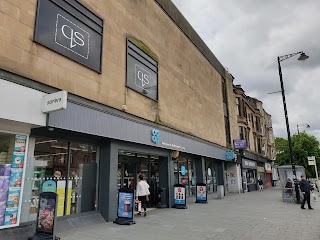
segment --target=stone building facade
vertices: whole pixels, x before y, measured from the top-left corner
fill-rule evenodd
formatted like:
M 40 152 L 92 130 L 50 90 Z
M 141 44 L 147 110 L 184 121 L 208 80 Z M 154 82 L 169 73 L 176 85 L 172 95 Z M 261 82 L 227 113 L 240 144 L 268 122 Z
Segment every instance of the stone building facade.
M 254 170 L 250 170 L 250 174 L 253 173 L 253 175 L 249 175 L 250 183 L 256 184 L 257 179 L 262 179 L 267 186 L 272 186 L 271 168 L 275 155 L 275 147 L 271 115 L 267 113 L 263 107 L 263 103 L 257 99 L 247 96 L 241 85 L 234 85 L 234 92 L 236 100 L 236 112 L 238 123 L 239 139 L 244 139 L 247 143 L 247 149 L 240 153 L 244 159 L 248 159 L 252 161 L 256 161 L 256 173 Z M 243 176 L 248 174 L 243 172 Z M 244 184 L 247 184 L 246 179 Z
M 150 207 L 170 207 L 176 203 L 174 184 L 182 184 L 185 188 L 184 197 L 196 197 L 198 183 L 206 183 L 208 194 L 216 194 L 223 199 L 225 192 L 240 192 L 242 186 L 237 177 L 242 174 L 240 162 L 232 157 L 228 159 L 226 152 L 234 151 L 232 141 L 239 138 L 237 109 L 233 83 L 233 78 L 209 49 L 171 1 L 161 0 L 118 1 L 110 0 L 101 1 L 85 0 L 0 0 L 0 110 L 0 140 L 10 146 L 1 150 L 0 166 L 12 168 L 11 172 L 22 171 L 17 189 L 21 194 L 16 203 L 2 202 L 6 209 L 1 211 L 4 215 L 15 210 L 15 220 L 7 218 L 6 223 L 0 224 L 0 237 L 5 236 L 9 239 L 22 239 L 21 233 L 31 234 L 36 220 L 37 202 L 42 191 L 48 190 L 48 181 L 56 187 L 50 190 L 59 194 L 58 209 L 58 232 L 76 227 L 72 219 L 79 221 L 79 226 L 101 221 L 113 221 L 118 215 L 118 190 L 124 188 L 135 189 L 138 175 L 142 174 L 150 184 L 151 194 Z M 258 129 L 252 137 L 252 143 L 259 138 L 262 145 L 266 140 Z M 15 147 L 24 160 L 17 165 L 12 159 L 18 153 L 13 151 Z M 60 106 L 54 111 L 48 110 L 48 104 Z M 12 227 L 23 227 L 26 231 L 15 231 Z M 260 116 L 256 110 L 252 108 L 253 114 Z M 10 176 L 0 176 L 6 179 Z

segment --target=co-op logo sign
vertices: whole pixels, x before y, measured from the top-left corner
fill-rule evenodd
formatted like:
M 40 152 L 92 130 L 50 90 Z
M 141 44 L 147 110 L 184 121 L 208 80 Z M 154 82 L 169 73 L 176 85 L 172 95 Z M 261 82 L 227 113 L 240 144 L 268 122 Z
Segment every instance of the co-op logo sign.
M 56 25 L 55 39 L 55 43 L 84 58 L 87 59 L 89 58 L 89 44 L 90 34 L 86 31 L 69 20 L 61 15 L 62 14 L 57 14 Z
M 152 142 L 157 144 L 158 143 L 160 142 L 160 134 L 159 130 L 153 129 L 151 131 L 151 138 Z

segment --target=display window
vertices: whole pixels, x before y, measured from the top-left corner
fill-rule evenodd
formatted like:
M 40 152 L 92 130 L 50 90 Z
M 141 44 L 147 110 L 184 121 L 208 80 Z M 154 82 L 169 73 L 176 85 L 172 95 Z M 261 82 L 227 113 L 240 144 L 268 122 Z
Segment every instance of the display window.
M 0 229 L 5 228 L 18 226 L 20 221 L 21 209 L 22 198 L 24 181 L 24 177 L 26 162 L 26 151 L 28 143 L 28 135 L 22 135 L 5 132 L 0 132 Z
M 205 172 L 207 188 L 207 192 L 210 193 L 216 192 L 217 190 L 216 173 L 215 162 L 211 160 L 206 160 L 205 163 Z
M 186 186 L 186 195 L 189 196 L 195 195 L 196 191 L 196 185 L 197 181 L 196 181 L 194 161 L 193 159 L 181 158 L 179 158 L 174 167 L 175 177 L 175 183 L 177 183 L 182 184 Z
M 255 184 L 256 182 L 256 170 L 247 170 L 246 176 L 247 180 L 247 183 L 250 184 Z
M 58 195 L 57 210 L 57 217 L 97 210 L 98 179 L 98 147 L 94 145 L 86 143 L 70 142 L 57 139 L 51 139 L 40 137 L 30 138 L 30 150 L 31 151 L 27 172 L 28 175 L 25 188 L 23 222 L 32 221 L 36 219 L 39 203 L 39 197 L 41 192 L 56 192 Z

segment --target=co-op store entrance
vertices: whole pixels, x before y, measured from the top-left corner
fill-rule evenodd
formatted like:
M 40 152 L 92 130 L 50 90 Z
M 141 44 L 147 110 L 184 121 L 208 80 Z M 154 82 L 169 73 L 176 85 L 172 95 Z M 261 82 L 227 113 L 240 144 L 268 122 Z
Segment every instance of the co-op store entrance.
M 120 150 L 119 152 L 118 165 L 118 180 L 117 182 L 118 188 L 128 188 L 136 190 L 136 187 L 139 175 L 142 174 L 145 181 L 147 181 L 150 187 L 149 207 L 156 207 L 160 200 L 159 196 L 160 190 L 160 166 L 161 157 L 157 156 L 140 153 L 129 152 Z

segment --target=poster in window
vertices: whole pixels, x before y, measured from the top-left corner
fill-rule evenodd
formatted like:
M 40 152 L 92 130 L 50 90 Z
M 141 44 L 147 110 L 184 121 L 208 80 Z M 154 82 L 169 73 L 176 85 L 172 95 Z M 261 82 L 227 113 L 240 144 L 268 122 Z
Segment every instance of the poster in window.
M 12 162 L 12 168 L 23 168 L 24 164 L 24 157 L 25 153 L 23 152 L 15 152 L 13 153 Z
M 4 225 L 12 225 L 17 223 L 18 208 L 16 207 L 12 207 L 14 208 L 6 208 L 4 223 Z
M 14 151 L 21 152 L 25 152 L 26 144 L 27 136 L 23 135 L 16 135 L 15 142 Z
M 18 222 L 19 216 L 19 210 L 21 202 L 21 187 L 23 179 L 23 172 L 25 164 L 26 155 L 27 135 L 12 135 L 3 140 L 6 140 L 12 147 L 6 151 L 8 155 L 12 155 L 12 158 L 4 163 L 5 164 L 0 164 L 0 229 L 5 228 L 17 226 L 20 223 Z

